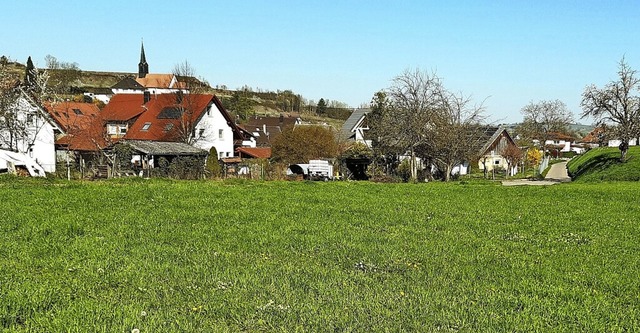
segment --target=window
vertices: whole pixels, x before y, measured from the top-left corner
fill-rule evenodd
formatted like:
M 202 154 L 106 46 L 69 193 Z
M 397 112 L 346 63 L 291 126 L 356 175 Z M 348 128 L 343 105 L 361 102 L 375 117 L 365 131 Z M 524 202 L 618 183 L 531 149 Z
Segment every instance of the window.
M 118 133 L 118 126 L 113 124 L 108 124 L 107 127 L 107 133 L 110 135 L 117 135 Z
M 173 123 L 169 123 L 165 125 L 165 127 L 164 131 L 167 132 L 173 129 L 174 126 Z
M 495 160 L 494 163 L 496 165 L 500 165 L 500 160 Z
M 223 158 L 224 156 L 224 152 L 220 152 L 219 154 L 219 158 Z
M 127 124 L 107 124 L 107 132 L 109 135 L 116 136 L 122 136 L 126 134 L 128 128 Z
M 73 111 L 76 115 L 83 115 L 83 114 L 80 109 L 74 108 Z
M 142 130 L 143 131 L 148 131 L 151 125 L 151 123 L 149 122 L 147 122 L 143 125 Z
M 199 130 L 199 137 L 203 137 L 204 136 L 205 128 L 204 130 L 203 128 Z
M 28 113 L 27 116 L 27 124 L 30 125 L 34 125 L 35 121 L 35 114 L 33 113 Z
M 224 130 L 223 129 L 219 129 L 219 135 L 218 135 L 220 140 L 224 140 L 223 139 Z

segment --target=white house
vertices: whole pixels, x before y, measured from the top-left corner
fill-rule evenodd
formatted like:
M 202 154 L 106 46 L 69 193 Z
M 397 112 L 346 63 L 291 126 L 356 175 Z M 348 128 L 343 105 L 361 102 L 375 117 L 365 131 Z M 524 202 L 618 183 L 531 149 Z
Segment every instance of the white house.
M 21 92 L 15 103 L 8 112 L 16 117 L 12 119 L 4 118 L 0 121 L 0 148 L 25 154 L 34 160 L 47 172 L 55 172 L 56 168 L 56 162 L 55 141 L 56 135 L 63 132 L 60 127 L 47 112 L 40 107 L 35 102 L 27 93 Z
M 214 95 L 208 94 L 122 94 L 114 95 L 110 102 L 103 110 L 101 115 L 108 129 L 115 126 L 119 128 L 118 133 L 108 133 L 113 141 L 122 140 L 141 140 L 161 142 L 191 142 L 195 147 L 208 150 L 212 147 L 216 148 L 219 158 L 234 157 L 235 148 L 240 146 L 255 147 L 255 141 L 249 133 L 237 126 L 218 98 Z

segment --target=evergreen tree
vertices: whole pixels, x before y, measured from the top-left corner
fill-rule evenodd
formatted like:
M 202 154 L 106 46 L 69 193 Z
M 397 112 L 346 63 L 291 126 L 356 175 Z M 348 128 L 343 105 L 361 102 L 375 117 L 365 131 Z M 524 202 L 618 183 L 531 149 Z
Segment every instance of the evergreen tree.
M 326 102 L 322 97 L 317 104 L 316 113 L 319 115 L 323 115 L 326 113 L 327 109 L 327 104 Z
M 220 176 L 221 174 L 221 167 L 218 161 L 218 153 L 216 148 L 215 147 L 211 147 L 209 151 L 209 154 L 206 160 L 206 163 L 205 168 L 210 179 L 211 178 L 216 178 Z

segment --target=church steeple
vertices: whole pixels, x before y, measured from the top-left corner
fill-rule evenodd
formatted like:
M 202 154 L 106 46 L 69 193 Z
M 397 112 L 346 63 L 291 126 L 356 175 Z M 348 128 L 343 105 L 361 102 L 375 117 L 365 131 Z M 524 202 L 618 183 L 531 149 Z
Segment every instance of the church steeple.
M 149 72 L 148 67 L 148 63 L 146 62 L 146 58 L 144 50 L 144 46 L 142 42 L 141 45 L 141 50 L 140 61 L 138 65 L 139 72 L 138 73 L 138 77 L 140 78 L 144 78 Z

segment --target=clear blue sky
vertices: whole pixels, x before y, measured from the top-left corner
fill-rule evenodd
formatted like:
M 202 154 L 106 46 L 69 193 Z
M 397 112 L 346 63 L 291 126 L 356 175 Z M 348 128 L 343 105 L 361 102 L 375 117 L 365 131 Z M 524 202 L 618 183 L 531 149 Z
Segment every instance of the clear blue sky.
M 136 72 L 142 38 L 151 73 L 169 73 L 177 63 L 187 60 L 199 75 L 212 84 L 238 88 L 244 85 L 271 91 L 289 89 L 315 101 L 321 98 L 342 101 L 354 107 L 369 102 L 375 92 L 389 86 L 392 78 L 409 68 L 435 71 L 449 89 L 471 95 L 477 103 L 484 101 L 489 116 L 494 122 L 519 122 L 522 118 L 519 110 L 530 101 L 560 99 L 577 115 L 580 111 L 579 102 L 585 86 L 592 83 L 601 86 L 615 77 L 618 62 L 624 55 L 631 67 L 640 70 L 640 1 L 518 1 L 354 1 L 350 0 L 322 1 L 131 1 L 49 1 L 8 0 L 3 3 L 0 19 L 0 53 L 23 63 L 31 55 L 37 66 L 44 67 L 44 57 L 49 54 L 62 61 L 75 62 L 84 70 Z

